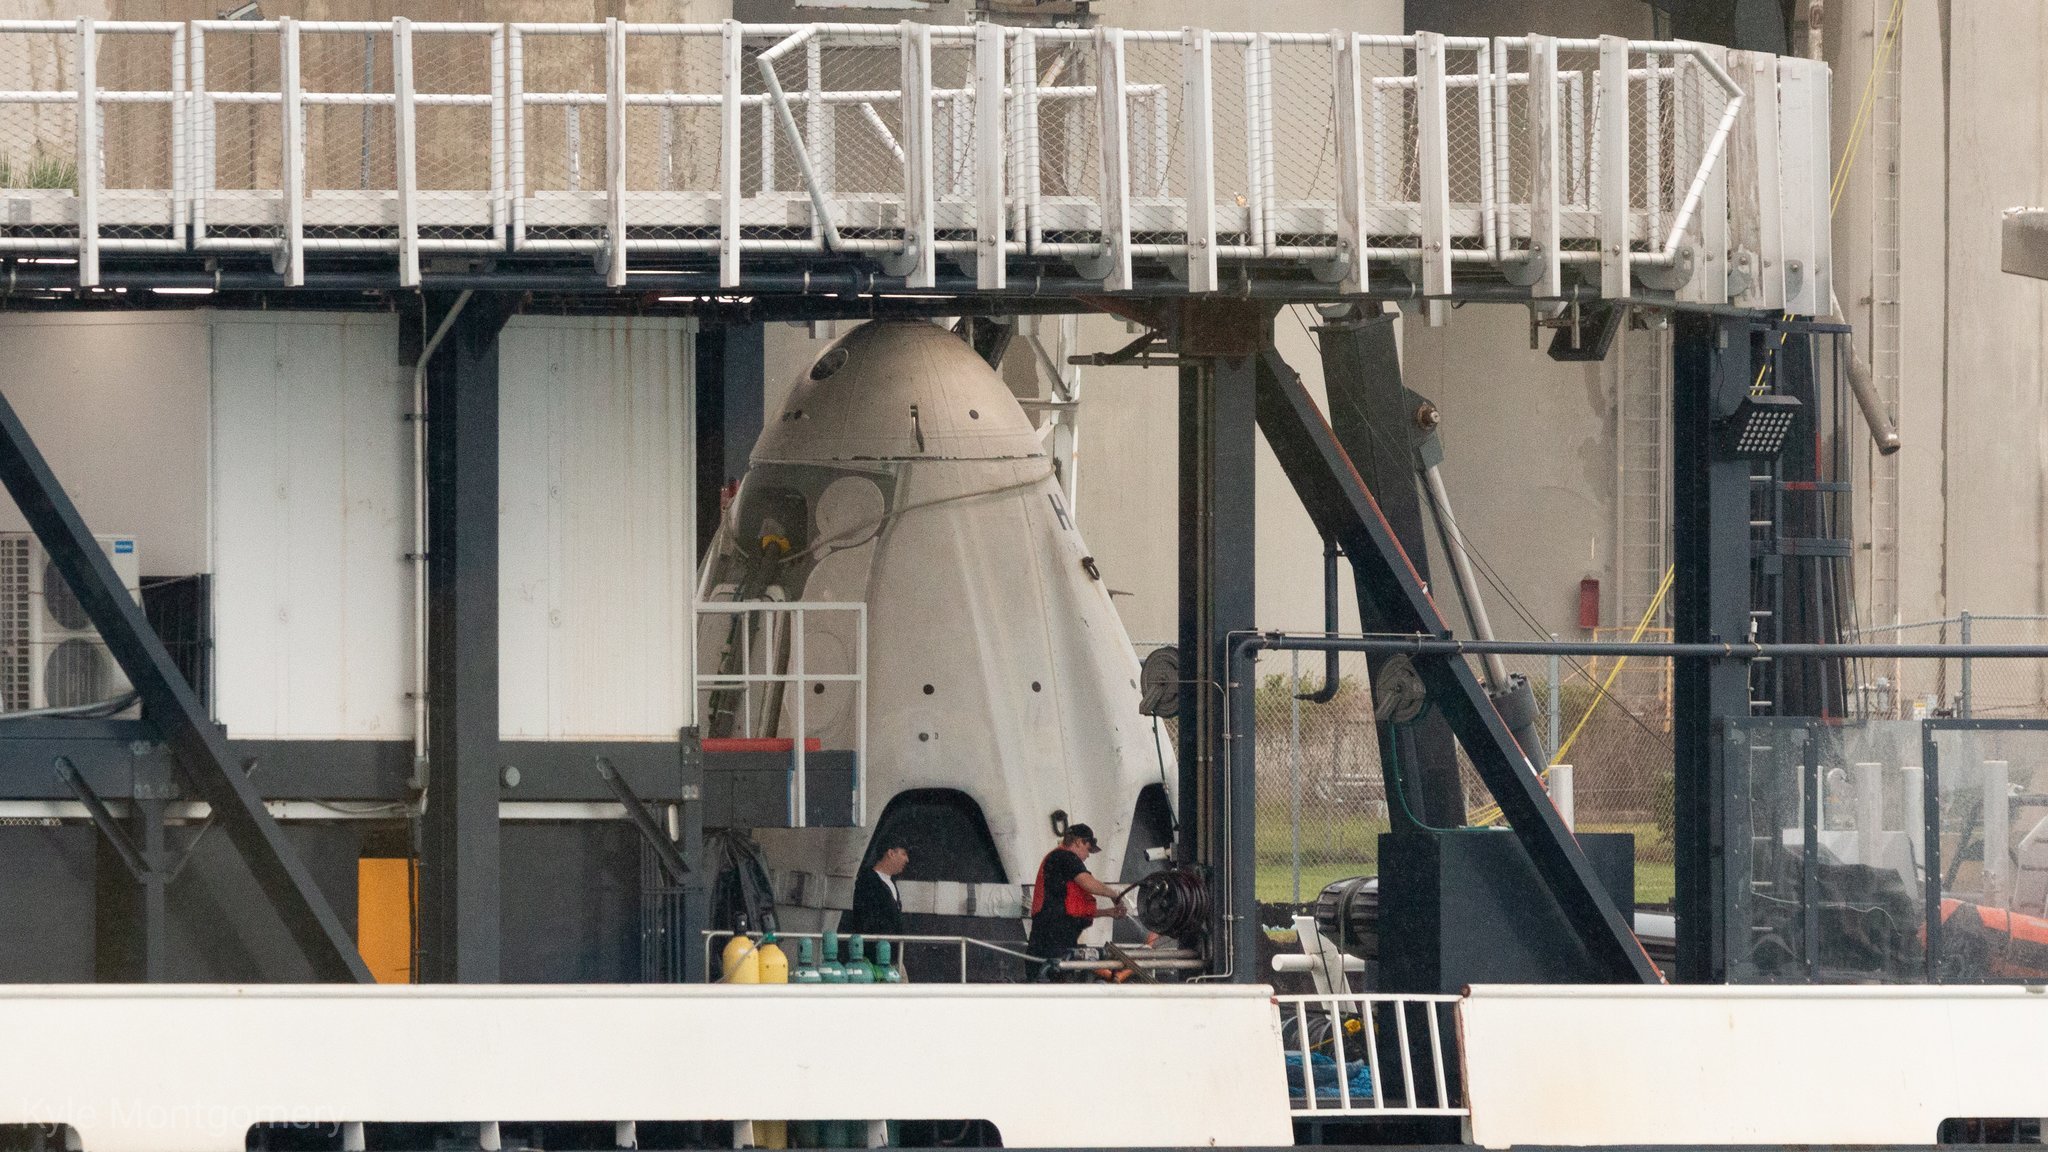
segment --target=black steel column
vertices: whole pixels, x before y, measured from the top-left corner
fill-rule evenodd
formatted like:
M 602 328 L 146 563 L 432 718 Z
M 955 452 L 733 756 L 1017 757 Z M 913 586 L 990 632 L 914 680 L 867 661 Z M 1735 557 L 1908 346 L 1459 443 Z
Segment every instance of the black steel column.
M 1726 457 L 1716 449 L 1716 424 L 1732 412 L 1752 384 L 1752 322 L 1745 318 L 1681 313 L 1674 317 L 1673 490 L 1675 573 L 1673 592 L 1674 637 L 1679 643 L 1746 640 L 1750 606 L 1750 462 Z M 1677 979 L 1688 982 L 1721 982 L 1728 977 L 1732 948 L 1730 907 L 1747 888 L 1741 865 L 1747 853 L 1728 851 L 1731 840 L 1748 835 L 1747 788 L 1729 775 L 1721 721 L 1749 715 L 1746 665 L 1733 659 L 1677 659 L 1674 674 L 1675 907 L 1677 922 Z
M 1218 959 L 1227 941 L 1235 980 L 1256 980 L 1255 783 L 1248 772 L 1232 772 L 1232 730 L 1226 711 L 1230 634 L 1254 629 L 1256 411 L 1255 404 L 1255 349 L 1248 340 L 1241 355 L 1193 358 L 1188 350 L 1198 335 L 1185 331 L 1179 344 L 1190 365 L 1181 369 L 1179 432 L 1180 523 L 1179 590 L 1181 685 L 1177 750 L 1179 758 L 1178 859 L 1205 863 L 1211 868 L 1211 956 Z M 1252 332 L 1266 328 L 1258 319 Z
M 95 915 L 94 978 L 103 983 L 162 982 L 169 979 L 167 892 L 169 856 L 163 819 L 164 800 L 138 797 L 130 801 L 128 818 L 122 822 L 135 857 L 144 869 L 138 875 L 124 856 L 124 849 L 103 835 L 98 839 L 95 878 Z
M 428 529 L 428 752 L 426 802 L 420 865 L 421 982 L 495 983 L 500 977 L 500 902 L 498 635 L 499 438 L 498 337 L 518 297 L 482 292 L 463 300 L 435 293 L 429 294 L 424 330 L 436 330 L 451 308 L 461 308 L 429 363 L 427 491 Z
M 763 324 L 707 326 L 697 333 L 695 363 L 697 477 L 697 538 L 700 563 L 718 529 L 724 492 L 744 474 L 751 451 L 763 428 L 765 355 Z

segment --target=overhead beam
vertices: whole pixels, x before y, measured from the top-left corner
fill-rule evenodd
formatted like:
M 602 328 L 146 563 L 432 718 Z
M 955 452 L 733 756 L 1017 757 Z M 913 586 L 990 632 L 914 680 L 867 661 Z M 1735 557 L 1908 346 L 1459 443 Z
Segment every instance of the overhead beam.
M 1471 667 L 1460 657 L 1429 655 L 1413 659 L 1429 700 L 1441 711 L 1593 963 L 1610 981 L 1656 983 L 1660 977 L 1633 934 L 1632 926 L 1598 880 Z M 1448 631 L 1414 565 L 1298 375 L 1268 346 L 1258 360 L 1257 423 L 1319 531 L 1340 541 L 1361 584 L 1385 618 L 1402 630 L 1440 635 Z
M 372 979 L 346 928 L 262 804 L 261 798 L 235 764 L 222 731 L 214 725 L 118 575 L 11 405 L 0 394 L 0 479 L 141 700 L 144 716 L 171 748 L 188 785 L 208 806 L 320 980 L 366 982 Z

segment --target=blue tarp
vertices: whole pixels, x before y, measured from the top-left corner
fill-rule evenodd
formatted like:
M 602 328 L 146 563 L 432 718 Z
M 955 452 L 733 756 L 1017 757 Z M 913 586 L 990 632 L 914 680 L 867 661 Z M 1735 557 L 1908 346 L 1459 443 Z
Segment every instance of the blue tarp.
M 1309 1061 L 1317 1098 L 1340 1098 L 1340 1078 L 1337 1061 L 1321 1052 L 1310 1052 Z M 1369 1065 L 1363 1061 L 1352 1061 L 1345 1065 L 1344 1077 L 1348 1082 L 1349 1095 L 1353 1101 L 1369 1100 L 1372 1096 L 1372 1080 Z M 1304 1097 L 1301 1054 L 1295 1050 L 1284 1053 L 1291 1096 Z

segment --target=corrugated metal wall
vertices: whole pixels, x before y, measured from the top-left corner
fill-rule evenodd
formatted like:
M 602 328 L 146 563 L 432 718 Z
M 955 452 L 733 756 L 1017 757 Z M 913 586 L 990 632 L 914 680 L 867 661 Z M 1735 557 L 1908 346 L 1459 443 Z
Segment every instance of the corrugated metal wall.
M 505 737 L 674 739 L 678 729 L 693 722 L 694 702 L 686 682 L 694 638 L 689 611 L 694 588 L 693 321 L 522 317 L 509 324 L 501 340 L 501 433 L 500 650 L 501 727 Z

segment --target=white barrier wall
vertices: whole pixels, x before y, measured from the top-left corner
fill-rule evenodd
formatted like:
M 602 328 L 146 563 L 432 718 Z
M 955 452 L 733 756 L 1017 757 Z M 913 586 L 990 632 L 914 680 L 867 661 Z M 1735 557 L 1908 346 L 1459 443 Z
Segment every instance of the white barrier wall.
M 0 989 L 0 1018 L 36 1043 L 0 1046 L 0 1123 L 69 1123 L 92 1152 L 239 1152 L 252 1122 L 411 1122 L 795 1119 L 983 1119 L 996 1124 L 1005 1147 L 1275 1147 L 1292 1142 L 1278 1021 L 1265 986 L 1102 987 L 890 986 L 828 988 L 663 986 L 268 986 L 16 986 Z M 1106 1085 L 1090 1103 L 1065 1086 L 1065 1103 L 1048 1100 L 1046 1071 L 1082 1042 L 1097 1055 L 1071 1058 Z
M 2048 1116 L 2048 1083 L 2039 1039 L 2048 1028 L 2048 998 L 2040 987 L 1580 987 L 1476 986 L 1459 1008 L 1471 1142 L 1491 1148 L 1542 1146 L 1932 1145 L 1942 1120 L 1953 1117 Z
M 693 720 L 694 696 L 688 687 L 692 648 L 691 603 L 695 582 L 694 321 L 676 319 L 520 317 L 508 324 L 500 344 L 500 659 L 501 731 L 508 738 L 672 739 Z

